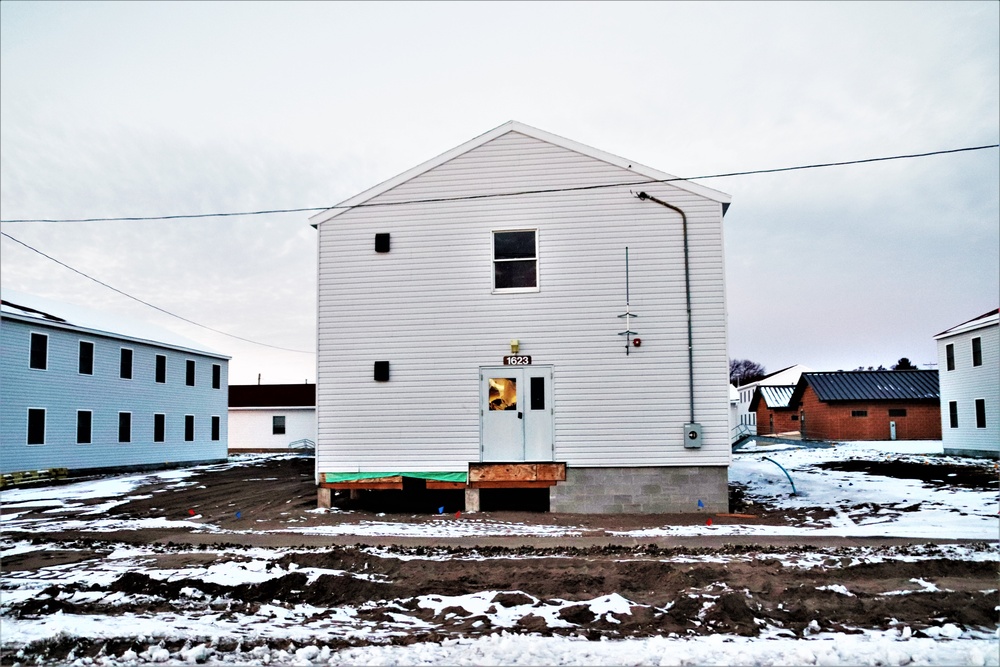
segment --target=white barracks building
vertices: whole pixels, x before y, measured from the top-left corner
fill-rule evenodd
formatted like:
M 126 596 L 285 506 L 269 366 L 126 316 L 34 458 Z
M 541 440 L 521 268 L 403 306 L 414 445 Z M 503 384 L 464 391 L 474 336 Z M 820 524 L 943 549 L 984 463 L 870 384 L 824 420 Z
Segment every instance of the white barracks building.
M 466 511 L 478 509 L 481 491 L 532 487 L 547 492 L 551 511 L 588 513 L 728 511 L 729 396 L 722 221 L 730 196 L 517 122 L 509 122 L 311 218 L 318 231 L 318 352 L 316 472 L 320 504 L 328 503 L 333 489 L 393 489 L 415 484 L 434 489 L 465 489 Z

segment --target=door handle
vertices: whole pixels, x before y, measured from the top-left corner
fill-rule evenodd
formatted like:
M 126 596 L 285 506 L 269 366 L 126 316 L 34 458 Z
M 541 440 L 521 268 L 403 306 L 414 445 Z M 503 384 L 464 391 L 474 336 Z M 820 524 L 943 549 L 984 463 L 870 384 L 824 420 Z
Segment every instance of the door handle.
M 523 413 L 519 411 L 518 414 L 518 419 L 523 419 Z

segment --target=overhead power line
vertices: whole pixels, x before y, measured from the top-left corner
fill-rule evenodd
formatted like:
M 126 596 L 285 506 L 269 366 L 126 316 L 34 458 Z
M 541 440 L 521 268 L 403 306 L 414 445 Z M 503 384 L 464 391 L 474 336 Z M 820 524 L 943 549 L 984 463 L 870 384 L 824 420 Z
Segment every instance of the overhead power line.
M 999 148 L 999 143 L 980 146 L 844 161 L 712 174 L 688 177 L 674 177 L 666 179 L 646 179 L 641 181 L 519 191 L 450 197 L 431 198 L 389 202 L 374 202 L 350 205 L 257 210 L 253 211 L 147 216 L 108 217 L 49 219 L 12 219 L 0 220 L 3 223 L 34 223 L 148 221 L 267 215 L 271 214 L 317 212 L 329 210 L 394 206 L 414 204 L 447 202 L 590 190 L 618 187 L 625 187 L 664 183 L 690 181 L 785 172 L 918 158 Z
M 0 231 L 3 236 L 48 259 L 70 270 L 119 294 L 167 315 L 207 330 L 232 338 L 253 344 L 289 352 L 308 354 L 314 354 L 313 351 L 300 350 L 282 347 L 252 340 L 210 327 L 164 309 L 125 292 L 85 273 L 35 248 L 5 232 Z

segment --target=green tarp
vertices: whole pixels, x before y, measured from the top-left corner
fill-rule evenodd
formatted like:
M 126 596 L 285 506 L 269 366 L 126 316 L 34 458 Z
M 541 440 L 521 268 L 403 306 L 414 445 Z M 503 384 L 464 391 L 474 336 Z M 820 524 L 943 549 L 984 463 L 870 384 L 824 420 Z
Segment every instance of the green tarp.
M 349 482 L 379 478 L 399 476 L 420 479 L 438 481 L 467 483 L 467 473 L 463 472 L 357 472 L 353 473 L 339 472 L 326 472 L 323 479 L 326 483 Z

